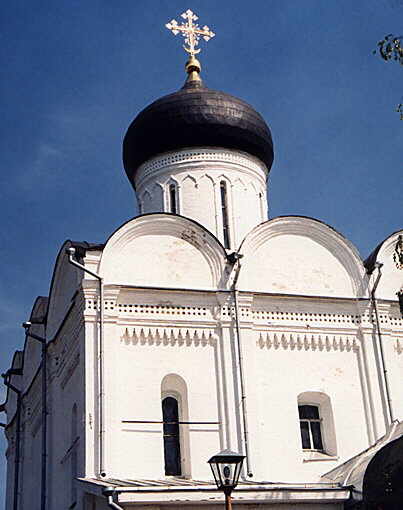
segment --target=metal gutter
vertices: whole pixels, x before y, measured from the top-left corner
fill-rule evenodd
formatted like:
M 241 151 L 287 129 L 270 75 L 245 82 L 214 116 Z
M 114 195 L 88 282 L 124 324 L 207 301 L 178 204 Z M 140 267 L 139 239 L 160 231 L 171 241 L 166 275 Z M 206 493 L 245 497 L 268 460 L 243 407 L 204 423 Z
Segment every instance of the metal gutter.
M 106 487 L 102 492 L 102 493 L 107 499 L 107 503 L 109 507 L 114 509 L 115 510 L 125 510 L 120 506 L 114 501 L 115 497 L 116 494 L 118 498 L 118 494 L 116 491 L 113 487 Z
M 246 473 L 248 477 L 253 477 L 253 473 L 251 467 L 249 444 L 249 437 L 247 413 L 247 406 L 245 388 L 245 384 L 243 368 L 243 356 L 241 338 L 241 334 L 239 318 L 238 298 L 236 286 L 241 268 L 240 259 L 243 256 L 235 252 L 231 254 L 236 266 L 234 279 L 232 285 L 232 291 L 234 303 L 235 317 L 237 345 L 237 349 L 240 385 L 243 428 L 246 468 Z M 241 477 L 244 477 L 243 472 Z
M 383 340 L 381 332 L 380 324 L 377 305 L 375 294 L 381 277 L 382 276 L 381 267 L 384 265 L 376 261 L 375 267 L 378 271 L 377 277 L 373 287 L 371 291 L 371 301 L 375 314 L 375 319 L 381 362 L 383 375 L 383 379 L 385 388 L 385 394 L 387 403 L 389 419 L 391 421 L 386 425 L 391 425 L 394 421 L 394 416 L 389 381 L 388 372 L 386 367 L 383 344 Z

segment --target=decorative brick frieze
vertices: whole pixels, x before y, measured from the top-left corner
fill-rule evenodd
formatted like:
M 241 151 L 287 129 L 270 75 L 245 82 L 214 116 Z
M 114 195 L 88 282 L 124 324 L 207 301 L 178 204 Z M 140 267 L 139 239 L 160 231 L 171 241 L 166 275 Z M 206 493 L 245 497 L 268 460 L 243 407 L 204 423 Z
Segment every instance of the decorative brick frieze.
M 121 342 L 127 345 L 146 345 L 169 346 L 202 346 L 215 345 L 217 338 L 215 331 L 211 330 L 191 328 L 169 328 L 159 327 L 155 328 L 139 327 L 133 328 L 126 328 L 121 336 Z
M 359 344 L 354 336 L 347 336 L 319 334 L 293 334 L 285 333 L 281 334 L 273 333 L 260 333 L 257 343 L 259 348 L 291 350 L 303 351 L 337 351 L 356 352 L 359 348 Z
M 173 168 L 194 163 L 207 162 L 211 165 L 211 162 L 228 163 L 239 166 L 247 170 L 251 170 L 260 175 L 262 171 L 267 172 L 266 167 L 259 161 L 255 158 L 245 153 L 238 151 L 230 151 L 223 149 L 205 149 L 185 150 L 179 152 L 169 153 L 154 158 L 141 165 L 137 173 L 139 180 L 146 180 L 150 175 L 162 169 Z

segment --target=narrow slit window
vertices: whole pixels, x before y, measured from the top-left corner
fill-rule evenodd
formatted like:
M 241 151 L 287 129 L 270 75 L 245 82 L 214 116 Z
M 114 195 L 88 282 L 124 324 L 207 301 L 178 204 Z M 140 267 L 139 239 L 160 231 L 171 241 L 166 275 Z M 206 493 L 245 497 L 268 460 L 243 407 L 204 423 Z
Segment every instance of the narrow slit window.
M 319 407 L 314 405 L 300 405 L 298 406 L 300 425 L 302 448 L 304 450 L 323 451 L 323 444 L 321 428 L 321 421 L 319 413 Z
M 179 414 L 178 401 L 172 397 L 167 397 L 162 400 L 163 424 L 164 453 L 165 465 L 165 475 L 176 476 L 181 476 L 180 434 L 179 425 Z
M 220 185 L 221 205 L 222 215 L 223 227 L 223 231 L 224 247 L 228 249 L 230 246 L 229 221 L 228 223 L 228 210 L 227 189 L 226 182 L 221 180 Z
M 401 289 L 397 294 L 398 297 L 400 312 L 403 319 L 403 289 Z
M 170 208 L 170 212 L 173 213 L 177 214 L 177 195 L 176 188 L 175 184 L 170 184 L 169 187 L 169 194 Z

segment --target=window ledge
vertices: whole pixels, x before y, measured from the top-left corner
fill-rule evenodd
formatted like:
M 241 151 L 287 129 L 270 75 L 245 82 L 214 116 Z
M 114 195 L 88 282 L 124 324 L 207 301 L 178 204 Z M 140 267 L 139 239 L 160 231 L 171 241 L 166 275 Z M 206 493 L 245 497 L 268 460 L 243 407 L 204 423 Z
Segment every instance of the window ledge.
M 179 479 L 186 480 L 191 480 L 191 476 L 189 475 L 164 475 L 164 478 L 167 480 L 175 480 Z
M 308 462 L 327 461 L 335 461 L 339 460 L 339 456 L 333 456 L 323 452 L 313 451 L 306 451 L 308 452 L 303 452 L 303 461 L 304 463 Z

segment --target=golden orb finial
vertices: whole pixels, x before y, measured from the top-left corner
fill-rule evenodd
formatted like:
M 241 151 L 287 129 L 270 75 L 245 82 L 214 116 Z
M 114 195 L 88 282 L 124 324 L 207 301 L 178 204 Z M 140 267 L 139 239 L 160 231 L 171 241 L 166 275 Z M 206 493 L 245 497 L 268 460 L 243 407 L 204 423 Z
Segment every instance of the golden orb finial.
M 199 61 L 192 55 L 191 55 L 185 65 L 185 69 L 188 75 L 187 81 L 201 81 L 200 77 L 201 65 Z

